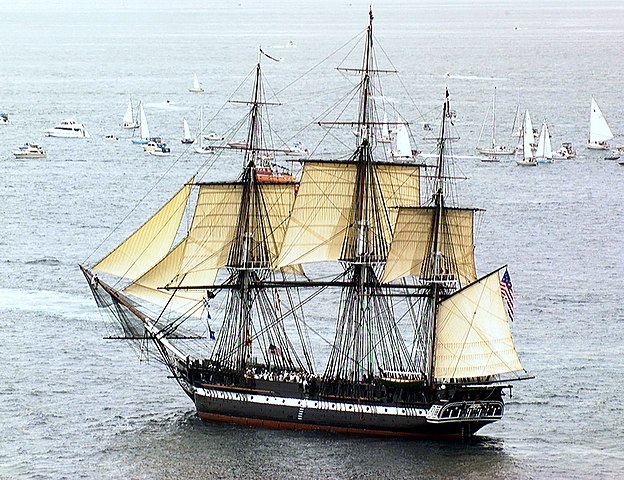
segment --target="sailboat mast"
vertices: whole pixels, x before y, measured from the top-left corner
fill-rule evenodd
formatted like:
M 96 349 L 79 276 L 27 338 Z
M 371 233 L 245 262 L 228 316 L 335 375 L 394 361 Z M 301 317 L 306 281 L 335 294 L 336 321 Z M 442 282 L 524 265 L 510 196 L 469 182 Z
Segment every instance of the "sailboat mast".
M 256 76 L 254 84 L 252 102 L 250 112 L 250 122 L 247 141 L 247 147 L 244 159 L 244 167 L 256 159 L 256 151 L 259 146 L 258 143 L 261 135 L 259 114 L 261 90 L 261 65 L 259 59 L 256 68 Z
M 496 135 L 496 87 L 494 87 L 493 101 L 492 108 L 493 113 L 492 132 L 492 148 L 494 149 L 496 145 L 496 139 L 495 141 Z

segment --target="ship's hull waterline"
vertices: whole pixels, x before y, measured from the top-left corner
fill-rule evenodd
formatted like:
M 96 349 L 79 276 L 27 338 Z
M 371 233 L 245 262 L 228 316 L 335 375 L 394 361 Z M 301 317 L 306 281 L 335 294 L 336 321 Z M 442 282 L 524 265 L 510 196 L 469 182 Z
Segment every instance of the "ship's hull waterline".
M 232 390 L 219 386 L 214 387 L 193 387 L 193 398 L 198 416 L 203 420 L 236 424 L 252 427 L 286 430 L 315 430 L 339 433 L 384 437 L 469 437 L 486 425 L 500 419 L 504 411 L 503 401 L 493 400 L 416 404 L 366 403 L 366 399 L 354 402 L 290 396 L 286 397 L 267 393 L 245 393 L 240 389 Z

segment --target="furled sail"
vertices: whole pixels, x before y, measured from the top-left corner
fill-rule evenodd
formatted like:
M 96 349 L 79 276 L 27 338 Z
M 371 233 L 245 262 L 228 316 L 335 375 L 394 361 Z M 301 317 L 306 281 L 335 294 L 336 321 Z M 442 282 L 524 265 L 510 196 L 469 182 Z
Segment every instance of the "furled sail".
M 592 96 L 591 103 L 590 130 L 590 142 L 594 143 L 607 141 L 613 138 L 613 134 L 606 120 L 594 98 Z
M 191 190 L 191 185 L 187 184 L 151 218 L 114 250 L 96 264 L 93 269 L 134 280 L 151 268 L 170 250 L 173 244 L 186 208 Z
M 523 158 L 526 160 L 533 158 L 533 154 L 532 145 L 534 141 L 534 136 L 532 123 L 530 117 L 528 109 L 525 114 L 525 119 L 523 133 Z
M 432 241 L 435 222 L 436 208 L 432 207 L 422 207 L 418 208 L 399 208 L 391 245 L 384 273 L 384 281 L 389 282 L 407 276 L 429 276 L 433 273 L 430 270 L 431 262 L 434 255 Z M 458 274 L 461 285 L 466 285 L 476 280 L 476 270 L 474 254 L 474 210 L 448 208 L 443 211 L 441 219 L 440 233 L 438 249 L 440 262 L 440 271 L 446 274 Z
M 459 379 L 480 378 L 488 376 L 523 371 L 514 343 L 503 300 L 501 296 L 499 270 L 497 270 L 439 302 L 436 326 L 434 352 L 434 376 L 438 379 Z
M 308 161 L 305 165 L 300 185 L 285 235 L 278 264 L 279 267 L 296 264 L 335 261 L 339 259 L 347 231 L 353 203 L 357 165 L 352 162 L 318 162 Z M 378 163 L 374 167 L 380 191 L 376 193 L 384 198 L 380 204 L 385 206 L 386 211 L 376 212 L 380 218 L 387 215 L 387 225 L 393 225 L 397 210 L 391 207 L 420 204 L 419 176 L 419 167 L 415 165 L 389 164 Z M 390 233 L 382 226 L 383 234 L 389 242 Z

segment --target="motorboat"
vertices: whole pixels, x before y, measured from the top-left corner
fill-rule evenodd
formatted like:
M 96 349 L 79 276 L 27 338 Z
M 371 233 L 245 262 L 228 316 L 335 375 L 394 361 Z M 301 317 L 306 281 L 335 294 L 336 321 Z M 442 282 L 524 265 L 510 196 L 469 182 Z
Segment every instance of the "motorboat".
M 308 149 L 305 148 L 301 142 L 296 142 L 293 146 L 287 149 L 285 154 L 289 156 L 293 156 L 302 157 L 307 156 L 309 153 Z
M 45 130 L 45 135 L 50 137 L 73 138 L 89 138 L 90 136 L 86 129 L 84 125 L 73 120 L 63 120 L 61 123 L 52 128 Z
M 150 156 L 151 155 L 158 156 L 167 156 L 171 155 L 171 151 L 167 144 L 158 144 L 155 149 L 149 151 Z
M 112 134 L 108 134 L 103 137 L 104 140 L 111 141 L 118 141 L 119 139 L 120 138 Z
M 150 153 L 157 150 L 164 148 L 162 147 L 167 147 L 167 144 L 163 142 L 161 138 L 159 137 L 153 137 L 148 143 L 143 146 L 143 150 L 146 152 Z
M 17 148 L 19 150 L 13 151 L 13 155 L 17 158 L 47 158 L 47 153 L 40 145 L 30 143 L 26 143 L 26 144 Z
M 220 141 L 224 140 L 224 137 L 220 135 L 215 132 L 211 132 L 203 136 L 204 139 L 208 141 Z
M 9 119 L 9 115 L 6 113 L 0 113 L 0 124 L 8 124 L 10 123 Z
M 568 159 L 576 157 L 576 152 L 573 148 L 572 144 L 568 142 L 564 142 L 560 148 L 556 151 L 552 152 L 553 158 L 564 159 Z

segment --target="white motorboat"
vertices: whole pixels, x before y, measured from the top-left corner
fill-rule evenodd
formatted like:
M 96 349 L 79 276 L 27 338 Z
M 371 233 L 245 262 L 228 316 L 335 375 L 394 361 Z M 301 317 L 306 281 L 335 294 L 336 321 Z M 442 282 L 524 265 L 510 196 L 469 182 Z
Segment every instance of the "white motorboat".
M 90 136 L 86 129 L 84 125 L 73 120 L 63 120 L 61 123 L 52 128 L 45 130 L 45 135 L 50 137 L 73 138 L 89 138 Z
M 151 155 L 158 156 L 167 156 L 171 155 L 171 151 L 167 144 L 157 144 L 156 148 L 153 149 L 149 151 L 150 156 Z
M 119 139 L 120 138 L 112 134 L 108 134 L 103 137 L 104 140 L 111 141 L 118 141 Z
M 606 150 L 610 147 L 607 142 L 613 138 L 613 134 L 605 118 L 593 97 L 591 99 L 590 130 L 590 133 L 587 148 L 597 150 Z
M 215 132 L 210 132 L 202 137 L 205 138 L 203 139 L 210 141 L 220 141 L 224 140 L 224 137 L 220 135 Z
M 296 142 L 292 147 L 288 148 L 285 154 L 289 156 L 304 157 L 308 155 L 309 153 L 308 149 L 304 147 L 302 143 L 300 142 Z
M 7 113 L 0 113 L 0 125 L 4 124 L 8 124 L 10 123 L 9 116 Z
M 200 83 L 196 74 L 193 74 L 193 85 L 190 89 L 189 87 L 189 92 L 198 93 L 203 93 L 204 89 L 202 88 Z
M 560 148 L 552 153 L 554 158 L 559 159 L 568 159 L 576 157 L 576 152 L 573 148 L 572 144 L 568 142 L 564 142 Z
M 30 143 L 26 143 L 26 144 L 17 148 L 19 150 L 13 151 L 13 155 L 17 158 L 47 158 L 47 153 L 40 145 Z

